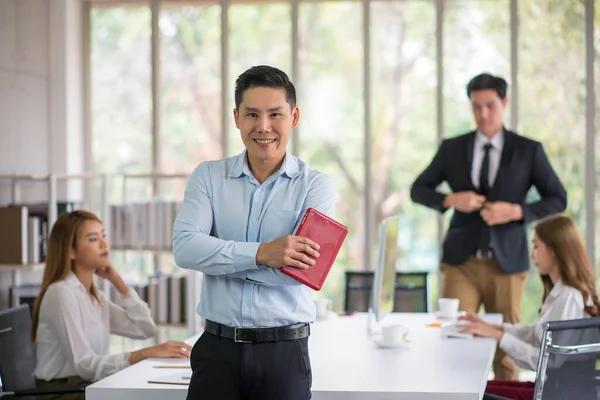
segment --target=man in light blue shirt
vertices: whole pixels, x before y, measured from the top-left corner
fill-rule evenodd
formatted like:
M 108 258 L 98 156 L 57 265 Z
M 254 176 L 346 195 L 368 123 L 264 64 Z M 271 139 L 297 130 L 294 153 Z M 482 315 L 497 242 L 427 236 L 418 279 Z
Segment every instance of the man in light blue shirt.
M 299 113 L 294 86 L 285 73 L 273 67 L 259 66 L 245 71 L 236 81 L 234 119 L 246 148 L 242 154 L 230 158 L 202 163 L 196 168 L 186 188 L 184 202 L 175 222 L 173 232 L 173 247 L 175 260 L 178 266 L 203 272 L 204 276 L 198 313 L 206 319 L 205 331 L 194 347 L 191 358 L 193 372 L 187 399 L 271 399 L 290 400 L 310 398 L 311 374 L 308 352 L 309 323 L 316 317 L 310 289 L 280 271 L 281 266 L 309 269 L 319 255 L 319 245 L 307 238 L 292 235 L 307 208 L 312 207 L 332 217 L 336 196 L 332 180 L 286 151 L 291 130 L 299 123 Z

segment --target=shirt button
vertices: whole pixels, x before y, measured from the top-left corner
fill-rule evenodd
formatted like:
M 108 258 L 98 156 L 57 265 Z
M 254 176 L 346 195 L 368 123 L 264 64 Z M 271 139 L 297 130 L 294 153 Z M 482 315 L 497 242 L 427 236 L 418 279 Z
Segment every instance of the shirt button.
M 258 220 L 255 218 L 253 218 L 252 221 L 255 222 Z
M 245 311 L 248 311 L 249 309 L 250 308 L 246 305 L 244 308 Z
M 260 188 L 259 187 L 258 192 L 262 192 L 262 188 Z

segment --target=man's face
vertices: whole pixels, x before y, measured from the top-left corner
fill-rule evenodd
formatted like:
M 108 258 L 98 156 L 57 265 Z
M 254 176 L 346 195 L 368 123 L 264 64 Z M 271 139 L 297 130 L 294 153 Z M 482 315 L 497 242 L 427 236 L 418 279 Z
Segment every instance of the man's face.
M 243 94 L 239 110 L 234 109 L 234 116 L 236 127 L 240 130 L 241 136 L 247 151 L 249 161 L 267 162 L 272 161 L 280 162 L 284 157 L 291 130 L 296 127 L 299 120 L 299 110 L 296 105 L 292 110 L 286 99 L 285 89 L 277 89 L 265 87 L 256 87 L 246 90 Z
M 471 92 L 470 97 L 474 117 L 478 130 L 488 137 L 490 137 L 499 131 L 503 124 L 503 113 L 507 103 L 507 98 L 503 99 L 500 98 L 495 90 L 488 89 Z

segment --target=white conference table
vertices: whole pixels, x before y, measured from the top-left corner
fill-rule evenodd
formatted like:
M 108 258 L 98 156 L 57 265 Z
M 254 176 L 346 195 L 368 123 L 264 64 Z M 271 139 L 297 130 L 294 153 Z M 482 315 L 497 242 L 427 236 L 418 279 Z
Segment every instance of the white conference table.
M 411 346 L 391 349 L 379 348 L 367 333 L 367 314 L 360 313 L 353 316 L 336 317 L 312 323 L 309 343 L 312 371 L 312 400 L 382 400 L 386 399 L 435 400 L 480 400 L 483 395 L 496 347 L 496 340 L 483 338 L 463 339 L 443 339 L 440 328 L 426 327 L 427 323 L 436 320 L 434 314 L 396 313 L 388 315 L 382 323 L 399 323 L 408 327 L 411 333 Z M 127 368 L 86 388 L 86 400 L 157 400 L 162 399 L 185 400 L 187 392 L 187 386 L 162 384 L 149 384 L 148 381 L 179 371 L 174 369 L 154 368 L 158 365 L 174 364 L 181 365 L 181 360 L 148 359 Z M 503 317 L 498 314 L 487 314 L 485 319 L 493 323 L 500 323 Z M 186 340 L 192 345 L 199 335 Z

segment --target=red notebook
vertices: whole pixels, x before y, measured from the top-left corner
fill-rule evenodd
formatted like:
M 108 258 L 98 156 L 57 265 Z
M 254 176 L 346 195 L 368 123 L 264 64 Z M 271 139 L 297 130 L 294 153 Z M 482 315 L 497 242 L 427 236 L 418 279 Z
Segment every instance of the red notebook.
M 282 267 L 281 271 L 286 274 L 317 291 L 321 289 L 343 243 L 348 233 L 348 228 L 327 216 L 312 208 L 308 208 L 295 234 L 295 235 L 307 237 L 317 243 L 320 247 L 318 251 L 320 255 L 316 260 L 315 264 L 305 270 L 292 267 Z

